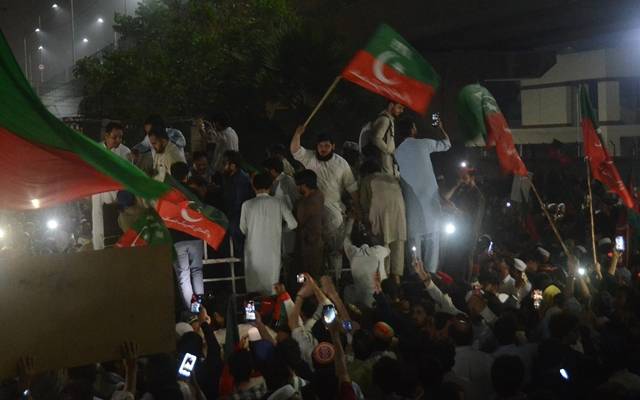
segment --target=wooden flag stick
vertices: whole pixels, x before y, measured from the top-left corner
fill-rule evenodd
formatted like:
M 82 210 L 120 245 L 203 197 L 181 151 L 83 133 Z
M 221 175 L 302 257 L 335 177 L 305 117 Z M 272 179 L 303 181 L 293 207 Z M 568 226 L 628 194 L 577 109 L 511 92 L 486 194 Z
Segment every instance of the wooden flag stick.
M 589 161 L 585 157 L 585 161 L 587 173 L 588 197 L 588 201 L 590 217 L 590 225 L 592 244 L 592 252 L 594 267 L 597 263 L 596 245 L 595 238 L 595 227 L 594 223 L 593 204 L 592 191 L 591 178 Z
M 335 78 L 335 79 L 331 85 L 327 90 L 307 119 L 304 124 L 304 128 L 308 128 L 307 127 L 311 120 L 313 118 L 324 103 L 328 97 L 333 91 L 334 90 L 341 79 L 340 75 Z
M 556 226 L 540 196 L 535 185 L 532 180 L 530 180 L 532 189 L 543 211 L 546 216 L 549 223 L 561 246 L 565 254 L 569 259 L 570 253 L 558 231 Z

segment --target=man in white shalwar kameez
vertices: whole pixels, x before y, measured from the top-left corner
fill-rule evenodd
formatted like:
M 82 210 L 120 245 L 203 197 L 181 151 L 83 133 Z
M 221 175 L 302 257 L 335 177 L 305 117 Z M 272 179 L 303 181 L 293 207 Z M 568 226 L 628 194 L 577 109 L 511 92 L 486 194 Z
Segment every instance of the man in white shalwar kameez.
M 245 280 L 247 292 L 256 292 L 267 295 L 272 294 L 274 283 L 279 281 L 281 265 L 281 255 L 283 220 L 286 224 L 286 228 L 292 230 L 297 227 L 297 223 L 291 211 L 283 201 L 268 194 L 273 180 L 266 174 L 257 174 L 253 180 L 253 185 L 256 192 L 256 197 L 242 204 L 240 223 L 240 230 L 246 237 L 244 252 Z
M 99 250 L 104 249 L 104 227 L 103 204 L 115 203 L 117 191 L 111 191 L 92 195 L 92 241 L 94 250 Z M 120 157 L 128 161 L 132 161 L 131 152 L 129 148 L 122 144 L 123 138 L 123 126 L 115 122 L 109 122 L 105 127 L 104 139 L 103 146 Z
M 437 183 L 430 157 L 431 153 L 448 151 L 451 146 L 449 138 L 444 130 L 439 126 L 444 138 L 440 140 L 426 139 L 418 139 L 416 125 L 412 123 L 405 127 L 398 126 L 397 132 L 399 137 L 406 137 L 395 150 L 395 157 L 399 167 L 401 180 L 407 215 L 407 233 L 409 246 L 416 246 L 416 253 L 423 261 L 426 268 L 431 272 L 436 272 L 439 261 L 439 240 L 441 231 L 440 222 L 441 212 L 440 197 Z

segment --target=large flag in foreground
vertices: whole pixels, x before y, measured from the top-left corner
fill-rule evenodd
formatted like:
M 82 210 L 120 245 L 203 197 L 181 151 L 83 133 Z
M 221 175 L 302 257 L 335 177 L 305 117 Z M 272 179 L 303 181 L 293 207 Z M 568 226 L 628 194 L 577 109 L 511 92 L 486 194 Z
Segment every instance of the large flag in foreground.
M 132 227 L 128 231 L 123 234 L 115 246 L 119 248 L 128 247 L 137 247 L 151 245 L 159 245 L 172 244 L 170 233 L 154 209 L 147 209 L 134 223 Z
M 426 113 L 430 102 L 439 84 L 439 78 L 436 72 L 420 54 L 414 48 L 389 26 L 383 24 L 378 29 L 365 48 L 358 51 L 354 57 L 342 73 L 343 78 L 391 100 L 402 104 L 421 114 Z
M 583 136 L 585 155 L 589 162 L 593 178 L 598 180 L 619 196 L 628 208 L 634 208 L 634 203 L 632 197 L 621 178 L 619 173 L 607 151 L 603 145 L 597 133 L 598 128 L 595 116 L 586 88 L 581 86 L 580 91 L 581 123 Z
M 0 148 L 2 152 L 0 159 L 0 208 L 17 209 L 29 209 L 51 206 L 100 192 L 125 189 L 145 198 L 157 198 L 168 190 L 167 186 L 151 179 L 130 163 L 120 158 L 89 138 L 69 128 L 46 109 L 23 75 L 4 36 L 0 32 Z
M 186 188 L 169 175 L 166 175 L 165 182 L 173 188 L 168 193 L 159 199 L 156 205 L 156 210 L 167 227 L 176 230 L 192 235 L 205 241 L 213 248 L 217 250 L 225 235 L 228 225 L 228 220 L 222 212 L 211 206 L 204 204 Z
M 503 172 L 521 176 L 527 176 L 528 172 L 515 147 L 512 135 L 505 118 L 499 108 L 495 99 L 485 87 L 477 84 L 464 86 L 457 99 L 457 109 L 461 127 L 470 140 L 481 134 L 488 147 L 495 146 L 500 166 Z

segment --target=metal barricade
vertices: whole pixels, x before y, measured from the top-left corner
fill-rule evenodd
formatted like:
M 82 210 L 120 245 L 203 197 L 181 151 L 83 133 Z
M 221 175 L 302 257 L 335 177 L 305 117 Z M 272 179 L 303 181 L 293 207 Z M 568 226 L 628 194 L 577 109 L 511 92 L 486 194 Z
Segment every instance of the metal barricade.
M 237 294 L 236 287 L 236 280 L 241 280 L 245 278 L 244 275 L 236 276 L 235 269 L 235 264 L 236 264 L 242 261 L 240 258 L 235 257 L 233 241 L 231 237 L 228 237 L 230 250 L 228 258 L 208 259 L 208 247 L 206 242 L 203 243 L 204 249 L 204 253 L 203 266 L 206 265 L 225 264 L 225 263 L 229 264 L 230 270 L 230 277 L 218 278 L 208 278 L 203 280 L 204 283 L 219 282 L 224 282 L 231 281 L 232 287 L 232 292 L 234 295 Z

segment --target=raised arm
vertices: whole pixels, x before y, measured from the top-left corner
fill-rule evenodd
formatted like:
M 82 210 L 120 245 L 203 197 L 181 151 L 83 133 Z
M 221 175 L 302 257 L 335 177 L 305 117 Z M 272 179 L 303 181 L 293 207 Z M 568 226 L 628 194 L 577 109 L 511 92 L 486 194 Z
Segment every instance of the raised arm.
M 304 133 L 305 131 L 305 127 L 303 126 L 298 126 L 292 138 L 290 145 L 290 150 L 292 154 L 296 153 L 300 150 L 301 146 L 301 137 Z

